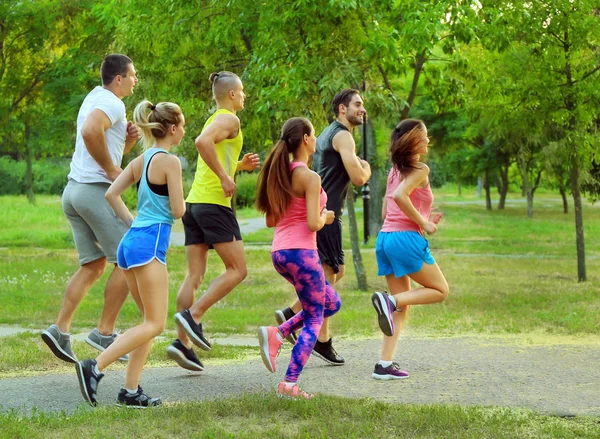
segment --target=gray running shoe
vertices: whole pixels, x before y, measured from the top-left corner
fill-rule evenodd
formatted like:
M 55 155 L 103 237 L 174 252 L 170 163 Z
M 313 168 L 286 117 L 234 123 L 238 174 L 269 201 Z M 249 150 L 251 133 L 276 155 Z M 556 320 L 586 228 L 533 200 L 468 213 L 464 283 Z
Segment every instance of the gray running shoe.
M 56 324 L 51 324 L 41 335 L 42 339 L 48 346 L 56 357 L 64 361 L 72 363 L 77 363 L 78 361 L 75 355 L 72 351 L 71 346 L 70 334 L 62 333 Z
M 102 352 L 107 348 L 114 342 L 118 335 L 117 332 L 107 336 L 101 334 L 97 328 L 94 328 L 85 340 L 89 345 Z M 130 355 L 126 354 L 119 358 L 120 361 L 128 361 Z

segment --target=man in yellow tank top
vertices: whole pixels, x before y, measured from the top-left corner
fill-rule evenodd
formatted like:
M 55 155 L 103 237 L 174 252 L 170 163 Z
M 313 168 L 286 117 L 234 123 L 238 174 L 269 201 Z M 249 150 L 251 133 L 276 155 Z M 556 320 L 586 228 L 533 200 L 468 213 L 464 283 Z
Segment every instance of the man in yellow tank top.
M 203 334 L 201 320 L 206 311 L 246 278 L 247 272 L 244 250 L 238 223 L 231 208 L 231 199 L 236 189 L 234 177 L 236 171 L 252 171 L 260 166 L 259 155 L 251 153 L 245 154 L 240 162 L 238 160 L 243 144 L 242 130 L 236 112 L 243 109 L 245 96 L 240 78 L 232 72 L 211 73 L 212 92 L 217 104 L 217 111 L 208 119 L 195 143 L 199 153 L 195 178 L 186 202 L 186 212 L 183 217 L 188 268 L 185 279 L 178 292 L 176 322 L 178 326 L 178 338 L 167 349 L 168 356 L 188 370 L 203 371 L 203 365 L 192 350 L 192 343 L 204 350 L 210 350 L 210 344 Z M 208 250 L 215 249 L 227 269 L 212 282 L 205 293 L 194 303 L 195 293 L 202 282 L 207 268 Z

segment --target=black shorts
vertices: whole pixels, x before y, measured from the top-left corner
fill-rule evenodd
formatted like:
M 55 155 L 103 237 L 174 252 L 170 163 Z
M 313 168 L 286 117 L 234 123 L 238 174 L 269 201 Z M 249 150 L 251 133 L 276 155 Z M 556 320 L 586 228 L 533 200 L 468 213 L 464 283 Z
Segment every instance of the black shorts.
M 317 246 L 320 259 L 322 264 L 330 265 L 335 273 L 339 273 L 339 265 L 345 265 L 344 258 L 344 253 L 342 247 L 342 223 L 341 218 L 336 218 L 332 224 L 326 225 L 319 231 L 317 233 Z
M 207 244 L 212 248 L 213 244 L 231 242 L 235 240 L 242 241 L 239 225 L 231 208 L 215 204 L 199 203 L 186 203 L 186 211 L 182 218 L 185 235 L 185 246 L 197 244 Z

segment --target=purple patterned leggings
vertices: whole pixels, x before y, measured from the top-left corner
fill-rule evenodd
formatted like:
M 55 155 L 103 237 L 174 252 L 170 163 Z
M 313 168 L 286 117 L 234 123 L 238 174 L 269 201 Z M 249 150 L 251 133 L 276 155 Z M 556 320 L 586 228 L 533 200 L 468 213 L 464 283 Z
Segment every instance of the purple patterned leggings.
M 275 270 L 294 286 L 303 309 L 289 320 L 278 327 L 285 338 L 292 332 L 303 329 L 293 349 L 289 366 L 284 380 L 291 382 L 296 382 L 313 349 L 324 318 L 334 314 L 341 308 L 341 299 L 335 290 L 326 280 L 317 250 L 298 249 L 280 250 L 272 253 L 272 259 Z

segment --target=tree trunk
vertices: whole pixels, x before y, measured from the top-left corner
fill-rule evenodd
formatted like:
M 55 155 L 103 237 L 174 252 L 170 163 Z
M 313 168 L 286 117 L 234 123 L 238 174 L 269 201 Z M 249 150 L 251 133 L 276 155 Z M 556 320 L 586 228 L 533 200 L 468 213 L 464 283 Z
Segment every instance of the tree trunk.
M 565 188 L 561 185 L 559 188 L 559 191 L 562 198 L 563 204 L 563 212 L 564 214 L 568 214 L 568 202 L 567 200 Z
M 29 203 L 34 205 L 36 204 L 35 195 L 33 189 L 33 174 L 32 167 L 33 157 L 32 148 L 30 142 L 31 135 L 31 131 L 29 123 L 25 123 L 25 150 L 26 168 L 26 172 L 24 178 L 24 182 L 25 192 Z
M 374 129 L 370 118 L 368 118 L 367 123 L 365 127 L 367 131 L 367 151 L 369 162 L 371 166 L 372 175 L 369 181 L 370 194 L 369 205 L 369 234 L 374 240 L 382 226 L 382 219 L 381 215 L 383 198 L 385 195 L 386 186 L 382 183 L 382 175 L 385 171 L 379 165 L 376 141 Z
M 461 179 L 459 178 L 457 178 L 458 190 L 458 196 L 461 197 L 462 195 L 462 190 Z
M 571 188 L 573 196 L 575 216 L 576 236 L 577 259 L 578 277 L 578 281 L 587 281 L 586 273 L 585 254 L 583 218 L 581 195 L 579 185 L 579 170 L 576 160 L 572 166 L 570 174 L 571 180 Z
M 527 196 L 527 216 L 532 219 L 533 213 L 533 194 L 532 189 L 529 182 L 528 175 L 528 163 L 525 159 L 522 150 L 521 150 L 519 155 L 521 160 L 521 167 L 523 183 L 522 188 L 522 196 Z
M 358 289 L 362 291 L 366 291 L 368 290 L 366 273 L 364 267 L 360 250 L 360 248 L 357 223 L 355 209 L 353 194 L 349 193 L 346 202 L 349 221 L 350 235 L 352 251 L 352 256 L 357 279 Z
M 477 198 L 481 197 L 483 186 L 483 178 L 480 176 L 479 176 L 477 181 L 476 198 Z
M 486 210 L 490 211 L 492 210 L 492 206 L 490 188 L 489 174 L 489 170 L 485 171 L 484 179 L 484 183 L 483 185 L 485 190 L 486 202 Z
M 506 196 L 508 191 L 508 166 L 502 167 L 501 165 L 500 170 L 500 176 L 501 178 L 499 187 L 500 199 L 498 205 L 498 209 L 503 210 L 505 205 Z

